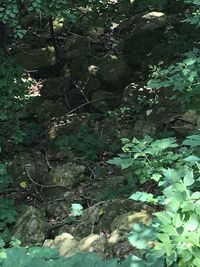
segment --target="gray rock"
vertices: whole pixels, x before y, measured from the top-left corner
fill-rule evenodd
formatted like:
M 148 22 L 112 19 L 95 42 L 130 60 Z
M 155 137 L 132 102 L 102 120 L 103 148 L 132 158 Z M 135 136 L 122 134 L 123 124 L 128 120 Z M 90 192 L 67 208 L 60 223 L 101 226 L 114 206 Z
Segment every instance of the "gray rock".
M 52 185 L 57 185 L 62 186 L 67 188 L 72 187 L 79 182 L 84 179 L 85 166 L 76 164 L 77 163 L 69 162 L 63 165 L 60 165 L 52 169 L 50 173 L 50 178 L 48 182 Z
M 37 69 L 48 65 L 52 65 L 56 63 L 54 49 L 53 47 L 43 47 L 45 48 L 35 49 L 29 49 L 20 53 L 17 53 L 14 57 L 17 63 L 24 68 L 27 69 L 31 70 L 32 69 Z
M 48 229 L 48 225 L 45 219 L 45 216 L 43 212 L 31 206 L 26 208 L 24 212 L 17 220 L 12 230 L 12 235 L 19 239 L 21 241 L 23 246 L 28 245 L 39 245 L 43 243 L 45 239 Z
M 92 104 L 96 109 L 102 112 L 105 112 L 109 110 L 112 110 L 117 103 L 117 97 L 113 94 L 109 92 L 102 90 L 101 90 L 93 93 L 91 97 L 91 101 L 95 101 Z
M 69 257 L 79 252 L 95 252 L 99 254 L 100 256 L 104 256 L 104 252 L 106 247 L 106 239 L 103 237 L 99 235 L 95 234 L 90 235 L 84 238 L 79 241 L 74 238 L 71 234 L 67 233 L 63 233 L 57 236 L 56 236 L 54 240 L 50 239 L 45 240 L 43 246 L 59 249 L 58 250 L 61 256 Z
M 123 88 L 128 82 L 131 74 L 131 70 L 128 66 L 123 60 L 108 58 L 104 59 L 103 59 L 100 65 L 100 69 L 99 69 L 98 73 L 103 83 L 104 84 L 105 84 L 107 90 L 113 92 L 121 92 L 121 91 Z
M 52 240 L 45 240 L 44 244 L 42 245 L 44 246 L 58 249 L 59 252 L 61 256 L 63 256 L 67 257 L 71 256 L 76 253 L 79 252 L 78 241 L 71 235 L 67 233 L 62 233 L 62 234 L 54 238 L 56 239 Z
M 152 49 L 165 38 L 165 30 L 166 24 L 167 19 L 165 14 L 161 12 L 152 12 L 142 15 L 138 18 L 133 17 L 132 22 L 133 20 L 132 27 L 132 33 L 127 38 L 124 42 L 123 52 L 127 63 L 133 70 L 138 71 L 142 66 L 143 61 L 144 61 L 149 53 L 151 53 Z
M 26 169 L 33 180 L 38 180 L 38 173 L 40 173 L 40 176 L 44 176 L 48 171 L 48 167 L 44 156 L 40 151 L 32 151 L 32 153 L 28 152 L 22 152 L 20 153 L 15 155 L 13 159 L 8 165 L 8 172 L 14 179 L 13 178 L 13 183 L 16 187 L 20 186 L 21 181 L 22 182 L 26 182 L 27 186 L 31 183 L 26 171 Z
M 78 35 L 74 34 L 70 39 L 69 38 L 64 47 L 64 49 L 67 51 L 74 50 L 78 50 L 84 48 L 89 47 L 90 42 L 89 41 L 87 38 L 80 35 Z
M 155 124 L 156 123 L 150 122 L 152 121 L 142 120 L 137 120 L 135 124 L 133 129 L 134 135 L 134 136 L 139 138 L 142 137 L 147 136 L 145 135 L 154 136 L 156 133 L 157 128 Z
M 79 244 L 79 248 L 81 252 L 95 252 L 99 254 L 100 256 L 104 256 L 104 254 L 106 246 L 106 241 L 105 237 L 101 236 L 97 234 L 92 234 L 80 240 Z

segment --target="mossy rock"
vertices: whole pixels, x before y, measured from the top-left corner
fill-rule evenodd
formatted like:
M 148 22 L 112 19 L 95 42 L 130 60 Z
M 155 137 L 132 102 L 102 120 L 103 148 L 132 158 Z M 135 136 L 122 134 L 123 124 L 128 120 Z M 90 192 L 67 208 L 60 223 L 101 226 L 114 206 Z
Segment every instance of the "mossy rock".
M 79 113 L 77 114 L 72 114 L 66 115 L 56 118 L 52 119 L 51 123 L 49 125 L 49 130 L 47 134 L 50 140 L 52 140 L 60 136 L 74 134 L 78 131 L 79 131 L 80 127 L 84 127 L 87 128 L 91 126 L 94 122 L 95 118 L 92 114 L 88 113 Z
M 104 91 L 105 90 L 101 90 L 93 93 L 91 97 L 92 105 L 97 110 L 103 113 L 109 110 L 113 110 L 117 105 L 117 96 L 116 96 L 110 92 Z
M 34 244 L 37 245 L 42 244 L 47 234 L 48 229 L 48 225 L 45 218 L 45 214 L 40 210 L 30 206 L 25 209 L 23 213 L 24 214 L 20 214 L 12 230 L 12 234 L 22 242 L 22 245 L 29 245 L 29 246 Z
M 123 51 L 126 61 L 130 67 L 134 70 L 140 70 L 142 66 L 142 63 L 145 59 L 148 53 L 150 53 L 155 46 L 156 46 L 158 42 L 164 40 L 164 34 L 163 29 L 155 29 L 151 30 L 146 30 L 135 33 L 129 38 L 128 39 L 125 43 Z
M 44 47 L 44 48 L 28 50 L 21 53 L 16 53 L 18 54 L 14 55 L 14 58 L 19 65 L 26 69 L 30 70 L 37 69 L 41 67 L 44 67 L 48 65 L 52 65 L 55 64 L 55 57 L 54 48 L 52 47 Z
M 69 83 L 70 83 L 68 79 L 63 77 L 58 77 L 54 78 L 50 78 L 45 81 L 44 80 L 43 86 L 41 92 L 41 97 L 45 99 L 56 99 L 59 97 L 64 97 L 69 88 Z
M 71 227 L 71 232 L 74 236 L 78 238 L 82 238 L 91 234 L 91 233 L 98 234 L 103 229 L 106 231 L 111 232 L 111 222 L 113 222 L 117 217 L 130 211 L 139 212 L 142 210 L 146 210 L 148 212 L 152 213 L 153 209 L 149 206 L 145 206 L 144 203 L 137 203 L 133 201 L 129 200 L 125 199 L 127 200 L 117 200 L 109 201 L 109 200 L 102 203 L 102 205 L 97 205 L 92 206 L 84 211 L 82 215 L 81 222 L 74 230 L 74 227 Z M 70 231 L 70 226 L 69 229 L 69 233 Z
M 76 164 L 77 163 L 69 162 L 68 163 L 61 165 L 59 165 L 51 170 L 50 175 L 50 179 L 49 177 L 48 183 L 52 185 L 57 185 L 65 187 L 66 189 L 72 187 L 81 181 L 84 180 L 85 176 L 84 174 L 85 172 L 85 166 Z
M 51 119 L 57 117 L 64 115 L 65 113 L 69 111 L 69 110 L 63 102 L 62 99 L 54 100 L 56 101 L 52 100 L 48 99 L 50 100 L 46 100 L 39 106 L 37 111 L 36 112 L 37 121 L 41 123 L 43 123 L 48 124 Z
M 123 88 L 128 82 L 131 74 L 131 70 L 128 65 L 124 61 L 119 59 L 105 58 L 106 59 L 102 59 L 100 65 L 98 73 L 103 83 L 108 91 L 115 92 L 120 92 Z
M 80 35 L 73 35 L 66 43 L 64 47 L 64 50 L 68 52 L 68 51 L 77 50 L 84 48 L 90 47 L 89 46 L 90 42 L 89 39 Z

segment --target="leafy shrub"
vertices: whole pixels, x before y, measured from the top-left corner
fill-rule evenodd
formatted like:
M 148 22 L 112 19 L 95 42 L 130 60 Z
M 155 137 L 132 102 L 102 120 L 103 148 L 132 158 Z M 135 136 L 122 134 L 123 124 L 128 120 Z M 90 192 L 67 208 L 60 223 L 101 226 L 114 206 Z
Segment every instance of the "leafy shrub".
M 195 7 L 195 11 L 192 12 L 192 14 L 187 15 L 186 19 L 184 21 L 189 23 L 192 24 L 197 25 L 199 28 L 200 24 L 200 2 L 197 0 L 184 0 L 185 3 L 190 5 L 194 5 L 192 6 Z
M 16 211 L 14 207 L 14 203 L 12 200 L 6 199 L 0 199 L 0 237 L 1 237 L 0 239 L 7 243 L 8 242 L 10 241 L 11 237 L 10 231 L 9 230 L 9 226 L 11 226 L 14 221 L 15 223 L 16 219 L 16 215 L 17 215 Z
M 108 161 L 108 163 L 113 164 L 119 166 L 123 169 L 130 168 L 136 177 L 142 183 L 143 183 L 150 179 L 157 181 L 161 178 L 161 174 L 163 169 L 171 165 L 172 162 L 176 162 L 178 159 L 182 158 L 182 155 L 175 153 L 172 149 L 178 147 L 175 138 L 170 138 L 159 140 L 154 141 L 151 137 L 147 136 L 143 140 L 139 140 L 135 138 L 131 141 L 127 138 L 123 138 L 122 141 L 124 145 L 122 146 L 123 153 L 118 156 Z
M 0 102 L 0 122 L 1 126 L 0 133 L 0 137 L 3 143 L 8 140 L 14 143 L 18 143 L 22 141 L 24 136 L 23 132 L 20 127 L 20 119 L 23 114 L 23 107 L 25 106 L 28 96 L 28 90 L 30 83 L 23 76 L 23 70 L 14 63 L 11 59 L 4 56 L 3 53 L 0 53 L 0 59 L 1 63 L 0 68 L 0 91 L 1 95 Z
M 151 8 L 162 8 L 166 6 L 167 2 L 166 0 L 141 0 L 137 1 L 137 0 L 132 2 L 135 4 L 136 4 L 137 8 L 139 8 L 139 10 L 143 10 Z
M 110 163 L 119 165 L 124 168 L 131 167 L 138 172 L 139 180 L 143 182 L 148 179 L 157 180 L 160 193 L 159 197 L 145 192 L 136 192 L 129 198 L 137 201 L 148 202 L 158 205 L 162 207 L 162 211 L 154 213 L 155 217 L 150 227 L 140 224 L 134 224 L 129 239 L 134 246 L 145 251 L 146 257 L 150 262 L 156 259 L 162 259 L 166 262 L 167 266 L 175 266 L 176 262 L 181 267 L 191 266 L 198 267 L 200 262 L 200 207 L 200 195 L 199 191 L 200 155 L 199 149 L 200 143 L 200 135 L 191 135 L 179 147 L 174 138 L 153 141 L 151 138 L 147 137 L 140 141 L 135 139 L 131 142 L 127 139 L 124 140 L 125 144 L 123 148 L 124 153 L 122 156 L 109 161 Z M 146 173 L 146 179 L 142 175 Z M 176 152 L 172 151 L 176 148 Z
M 186 109 L 194 109 L 200 112 L 199 108 L 200 106 L 200 96 L 199 89 L 200 81 L 199 76 L 200 78 L 200 62 L 199 49 L 195 48 L 193 50 L 185 54 L 185 58 L 184 60 L 171 65 L 165 69 L 158 68 L 153 71 L 152 75 L 154 79 L 152 79 L 148 82 L 148 86 L 155 89 L 160 89 L 164 90 L 166 88 L 172 88 L 174 93 L 172 98 L 177 99 L 179 98 Z
M 198 112 L 200 112 L 200 100 L 199 102 L 200 96 L 199 90 L 200 80 L 200 61 L 198 44 L 198 40 L 192 40 L 192 46 L 196 45 L 198 48 L 191 48 L 191 44 L 190 46 L 191 51 L 188 52 L 183 55 L 180 55 L 180 49 L 179 53 L 180 60 L 176 63 L 172 64 L 166 68 L 155 67 L 153 70 L 151 79 L 148 83 L 148 87 L 153 89 L 166 90 L 172 89 L 173 93 L 171 99 L 175 99 L 182 103 L 186 110 L 190 109 L 194 109 Z M 187 14 L 186 19 L 182 21 L 200 27 L 200 2 L 195 0 L 183 0 L 183 3 L 190 5 Z
M 12 183 L 12 178 L 7 172 L 6 164 L 2 162 L 0 162 L 0 192 L 2 193 L 8 186 L 11 181 Z
M 200 211 L 199 207 L 200 201 L 200 193 L 192 190 L 192 187 L 197 180 L 198 182 L 198 177 L 194 177 L 194 172 L 190 169 L 184 171 L 180 170 L 168 169 L 163 172 L 164 178 L 163 183 L 159 184 L 167 186 L 163 191 L 163 195 L 164 201 L 161 203 L 165 206 L 165 210 L 154 214 L 157 219 L 156 223 L 154 222 L 151 227 L 147 227 L 148 236 L 145 236 L 144 240 L 139 240 L 145 234 L 141 232 L 144 227 L 143 225 L 139 225 L 137 229 L 133 229 L 129 239 L 133 245 L 140 249 L 146 249 L 151 255 L 151 257 L 164 257 L 166 260 L 167 266 L 171 266 L 174 263 L 178 262 L 182 266 L 199 266 L 200 258 L 200 246 L 199 242 L 200 238 Z M 141 201 L 149 201 L 150 200 L 146 193 L 141 193 L 141 196 L 136 198 Z M 136 194 L 133 194 L 130 198 L 135 200 Z M 154 248 L 151 250 L 149 244 L 153 243 Z M 134 241 L 138 237 L 138 244 Z M 140 237 L 138 234 L 138 228 L 140 232 Z M 160 203 L 160 198 L 156 198 Z
M 14 266 L 27 267 L 83 267 L 87 266 L 94 267 L 132 267 L 130 266 L 139 267 L 155 267 L 155 264 L 158 264 L 159 267 L 164 267 L 163 262 L 159 260 L 159 261 L 155 262 L 152 264 L 146 262 L 134 256 L 128 258 L 124 261 L 119 261 L 118 259 L 106 260 L 101 259 L 97 254 L 93 253 L 80 253 L 68 258 L 60 257 L 58 253 L 55 249 L 35 247 L 29 248 L 15 247 L 7 249 L 2 248 L 0 254 L 0 267 L 12 267 Z
M 86 159 L 91 160 L 95 160 L 104 152 L 109 150 L 111 151 L 115 151 L 118 149 L 118 145 L 115 143 L 110 143 L 105 137 L 101 137 L 96 133 L 95 133 L 93 129 L 84 127 L 82 127 L 77 131 L 76 135 L 72 134 L 59 136 L 56 142 L 57 147 L 62 150 L 70 149 L 76 156 L 85 158 Z

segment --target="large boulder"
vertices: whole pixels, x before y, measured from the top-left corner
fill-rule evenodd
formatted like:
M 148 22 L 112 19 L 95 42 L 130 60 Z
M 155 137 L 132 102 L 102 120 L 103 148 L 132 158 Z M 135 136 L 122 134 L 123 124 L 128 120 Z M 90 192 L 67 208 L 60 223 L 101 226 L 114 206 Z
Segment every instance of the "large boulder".
M 60 97 L 64 98 L 69 88 L 69 83 L 70 85 L 69 79 L 67 79 L 63 77 L 56 77 L 54 78 L 50 78 L 44 81 L 41 92 L 41 97 L 44 99 L 52 99 L 54 100 Z
M 71 256 L 76 253 L 79 252 L 78 241 L 71 235 L 67 233 L 62 233 L 62 234 L 54 238 L 56 239 L 52 240 L 50 239 L 45 240 L 44 244 L 42 245 L 45 247 L 49 247 L 58 249 L 59 252 L 61 256 L 63 256 L 67 257 Z
M 68 51 L 77 50 L 84 48 L 89 47 L 90 42 L 88 38 L 84 37 L 83 36 L 74 34 L 71 38 L 68 39 L 64 47 L 64 50 L 68 52 Z
M 40 104 L 37 108 L 35 116 L 38 122 L 41 123 L 48 124 L 51 119 L 61 116 L 65 114 L 69 111 L 69 107 L 67 107 L 62 98 L 54 100 L 50 99 L 47 99 Z
M 56 118 L 54 117 L 49 125 L 49 128 L 47 134 L 49 139 L 52 140 L 60 136 L 73 134 L 78 131 L 79 131 L 80 127 L 81 126 L 87 128 L 91 126 L 94 121 L 94 117 L 92 114 L 88 113 L 74 113 L 70 114 L 67 114 L 63 116 Z
M 85 173 L 85 166 L 76 164 L 75 162 L 67 162 L 69 163 L 61 164 L 56 166 L 52 166 L 52 168 L 49 173 L 45 178 L 43 182 L 43 187 L 42 192 L 41 194 L 45 197 L 47 197 L 53 200 L 54 199 L 61 198 L 66 199 L 70 199 L 72 189 L 86 178 Z
M 147 120 L 137 120 L 134 126 L 133 130 L 134 136 L 138 138 L 142 138 L 146 136 L 147 135 L 151 136 L 155 136 L 156 133 L 158 128 L 158 124 L 157 126 L 154 122 Z
M 44 176 L 48 172 L 48 168 L 45 157 L 44 156 L 40 151 L 32 151 L 32 153 L 28 152 L 22 152 L 14 156 L 13 160 L 9 162 L 8 167 L 8 171 L 9 175 L 14 178 L 13 181 L 13 185 L 17 186 L 15 187 L 20 187 L 22 182 L 25 186 L 26 187 L 30 187 L 28 186 L 32 183 L 29 178 L 28 175 L 34 180 L 38 181 L 38 174 L 40 174 L 40 176 Z
M 104 237 L 96 234 L 96 235 L 92 234 L 84 238 L 79 241 L 72 236 L 71 234 L 67 233 L 63 233 L 57 236 L 56 236 L 54 240 L 50 239 L 45 240 L 44 244 L 42 245 L 45 247 L 57 248 L 61 256 L 69 257 L 79 252 L 95 252 L 99 254 L 100 256 L 104 256 L 104 252 L 106 247 L 106 241 Z
M 141 17 L 139 23 L 134 21 L 132 26 L 133 30 L 131 35 L 125 40 L 123 49 L 123 53 L 128 64 L 133 70 L 137 70 L 142 68 L 142 63 L 155 46 L 162 41 L 164 41 L 165 37 L 164 30 L 166 26 L 166 17 L 164 13 L 160 12 L 151 12 L 146 14 Z
M 101 112 L 103 113 L 109 110 L 112 110 L 117 107 L 117 103 L 118 101 L 117 97 L 113 93 L 102 90 L 101 90 L 93 93 L 91 97 L 92 106 L 95 107 L 96 110 Z
M 144 204 L 140 203 L 135 203 L 134 201 L 128 200 L 118 200 L 108 201 L 110 200 L 103 202 L 102 205 L 95 205 L 83 211 L 83 213 L 81 217 L 81 222 L 75 228 L 73 227 L 68 227 L 67 231 L 69 232 L 77 238 L 83 238 L 86 236 L 90 235 L 91 233 L 95 234 L 99 234 L 102 230 L 103 231 L 110 233 L 112 230 L 111 222 L 112 222 L 119 216 L 120 216 L 125 213 L 130 211 L 139 212 L 143 209 L 147 210 L 151 213 L 153 209 L 147 206 L 144 209 Z
M 58 185 L 62 187 L 69 188 L 73 187 L 75 185 L 81 181 L 85 178 L 85 166 L 76 164 L 77 163 L 71 162 L 69 162 L 62 165 L 59 165 L 51 170 L 49 176 L 50 174 L 50 178 L 47 182 L 52 185 Z
M 124 61 L 119 59 L 105 58 L 106 59 L 102 59 L 100 64 L 98 73 L 101 79 L 107 90 L 107 91 L 116 92 L 121 92 L 122 90 L 127 84 L 129 80 L 131 74 L 131 70 L 128 66 Z
M 23 246 L 29 245 L 39 245 L 43 243 L 47 234 L 48 229 L 48 225 L 45 219 L 45 214 L 41 211 L 31 206 L 24 208 L 23 212 L 18 218 L 12 230 L 12 234 L 21 241 Z
M 50 65 L 52 65 L 56 63 L 54 48 L 49 46 L 47 47 L 46 47 L 38 49 L 29 49 L 25 51 L 20 53 L 16 53 L 16 55 L 14 55 L 14 58 L 19 65 L 26 69 L 31 70 L 36 69 Z

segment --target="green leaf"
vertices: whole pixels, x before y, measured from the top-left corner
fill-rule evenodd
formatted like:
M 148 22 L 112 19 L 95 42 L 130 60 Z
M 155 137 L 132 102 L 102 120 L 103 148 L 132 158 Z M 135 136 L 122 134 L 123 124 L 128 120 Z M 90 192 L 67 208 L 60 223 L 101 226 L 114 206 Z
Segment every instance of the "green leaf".
M 177 228 L 181 227 L 183 223 L 183 222 L 179 213 L 175 214 L 175 215 L 172 221 L 174 226 Z
M 155 198 L 154 197 L 151 193 L 141 192 L 136 192 L 130 196 L 130 199 L 137 201 L 145 202 L 156 203 L 159 201 Z
M 189 229 L 187 230 L 192 232 L 196 230 L 197 230 L 199 222 L 199 219 L 197 215 L 196 214 L 192 214 L 189 219 L 187 223 L 186 224 L 186 228 Z
M 163 212 L 159 212 L 155 213 L 156 216 L 159 220 L 161 222 L 164 224 L 171 224 L 171 219 L 172 219 L 170 215 L 168 215 L 170 214 L 164 211 Z
M 184 180 L 183 180 L 185 185 L 188 186 L 192 186 L 190 185 L 194 184 L 195 181 L 193 177 L 193 171 L 188 171 L 186 175 L 184 176 Z
M 132 230 L 130 233 L 129 238 L 128 238 L 130 243 L 135 247 L 139 249 L 148 249 L 149 247 L 149 246 L 148 242 L 153 241 L 155 241 L 156 237 L 156 233 L 154 228 L 147 226 L 143 224 L 138 223 L 134 223 L 136 224 L 133 224 Z
M 160 241 L 164 244 L 165 250 L 166 255 L 169 257 L 173 254 L 173 250 L 170 239 L 169 235 L 167 234 L 161 233 L 163 234 L 158 234 L 158 237 Z
M 162 176 L 162 175 L 158 173 L 154 173 L 151 178 L 153 180 L 157 182 L 161 180 Z
M 71 203 L 71 211 L 73 216 L 80 216 L 82 214 L 83 210 L 83 208 L 81 204 L 77 203 L 73 203 L 72 205 Z
M 194 147 L 200 146 L 200 135 L 190 135 L 192 136 L 188 136 L 186 140 L 183 141 L 183 145 L 185 145 L 189 146 L 193 148 Z
M 184 60 L 183 63 L 189 66 L 194 64 L 196 61 L 196 60 L 192 58 L 188 58 Z
M 5 245 L 5 243 L 1 237 L 0 239 L 0 248 L 4 247 Z
M 193 155 L 191 156 L 190 156 L 184 159 L 186 162 L 191 162 L 189 163 L 195 164 L 195 163 L 200 161 L 200 158 L 197 157 Z
M 191 199 L 195 200 L 199 200 L 200 198 L 200 192 L 195 192 L 191 195 Z
M 38 257 L 36 258 L 42 258 L 46 260 L 55 259 L 57 259 L 59 257 L 59 253 L 58 253 L 57 249 L 53 249 L 48 247 L 30 247 L 27 252 L 30 254 L 30 257 L 34 258 Z
M 194 211 L 195 207 L 195 205 L 192 201 L 188 200 L 188 201 L 183 202 L 181 206 L 183 212 L 184 211 Z

